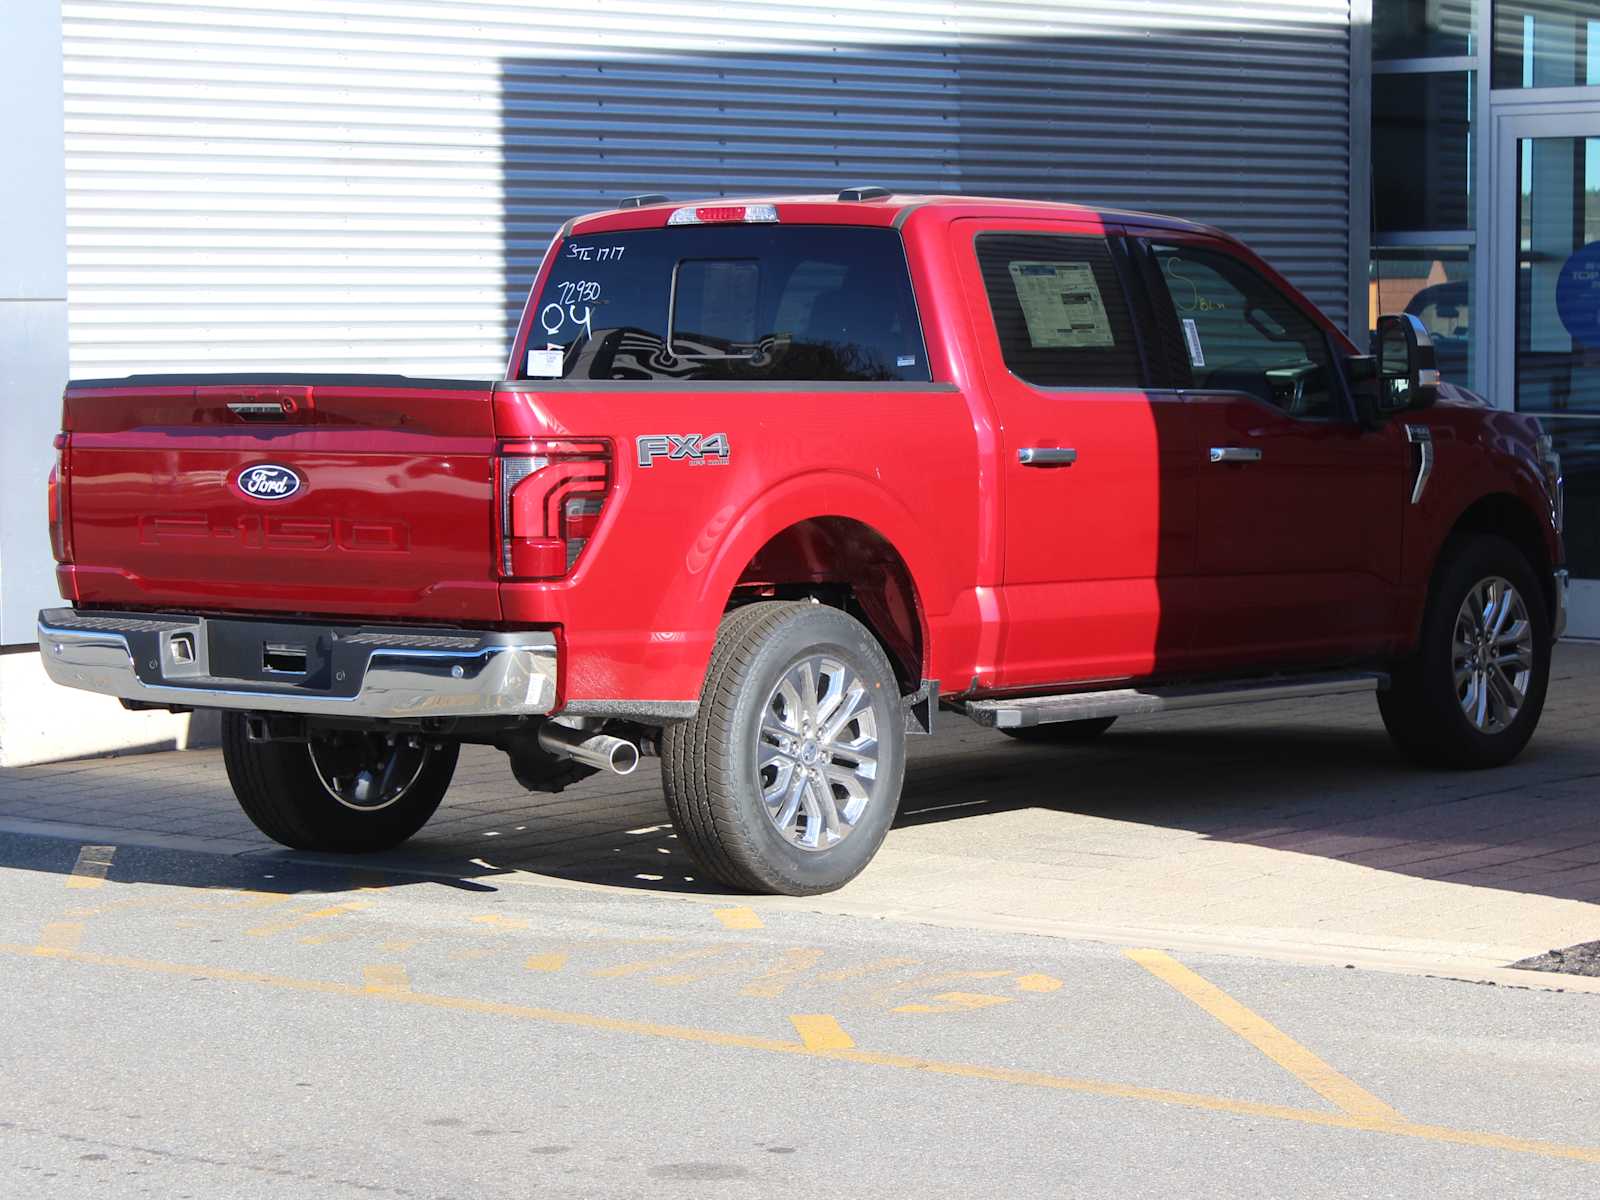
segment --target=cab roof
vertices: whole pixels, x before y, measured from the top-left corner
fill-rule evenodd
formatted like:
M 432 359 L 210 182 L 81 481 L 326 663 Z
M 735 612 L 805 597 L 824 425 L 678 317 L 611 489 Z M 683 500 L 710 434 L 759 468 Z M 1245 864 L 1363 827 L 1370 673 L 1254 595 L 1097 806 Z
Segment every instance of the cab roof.
M 844 199 L 838 194 L 777 195 L 663 200 L 589 213 L 569 221 L 561 230 L 561 236 L 663 227 L 676 211 L 723 210 L 767 206 L 776 210 L 778 223 L 878 226 L 900 226 L 918 211 L 945 222 L 971 217 L 1009 218 L 1033 216 L 1135 226 L 1216 233 L 1211 227 L 1183 219 L 1142 212 L 1051 201 L 949 194 L 889 194 L 867 199 Z M 719 216 L 706 223 L 737 223 L 737 219 Z

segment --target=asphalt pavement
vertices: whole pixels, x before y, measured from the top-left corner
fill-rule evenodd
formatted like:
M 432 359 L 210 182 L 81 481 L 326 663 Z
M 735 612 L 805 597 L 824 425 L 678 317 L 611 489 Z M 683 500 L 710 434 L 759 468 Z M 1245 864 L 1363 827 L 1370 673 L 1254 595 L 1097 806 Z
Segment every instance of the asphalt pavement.
M 909 1195 L 1587 1197 L 1600 1187 L 1600 994 L 1496 986 L 1357 969 L 757 907 L 726 900 L 367 870 L 6 834 L 0 850 L 0 1195 L 94 1197 L 905 1196 Z

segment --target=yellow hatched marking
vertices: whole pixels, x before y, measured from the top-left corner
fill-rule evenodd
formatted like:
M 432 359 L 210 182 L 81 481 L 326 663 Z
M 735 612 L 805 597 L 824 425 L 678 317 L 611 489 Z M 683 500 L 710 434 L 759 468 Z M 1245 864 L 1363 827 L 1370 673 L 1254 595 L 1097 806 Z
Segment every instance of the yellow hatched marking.
M 286 902 L 293 898 L 292 893 L 279 893 L 249 890 L 241 890 L 237 894 L 243 898 L 226 906 L 231 908 L 250 909 L 272 907 Z
M 724 927 L 731 930 L 747 930 L 763 928 L 764 924 L 758 914 L 748 906 L 714 909 L 714 914 Z
M 820 974 L 815 978 L 819 982 L 826 983 L 845 982 L 869 975 L 902 968 L 922 965 L 920 960 L 908 958 L 891 957 L 871 961 L 867 963 Z
M 117 849 L 115 846 L 86 845 L 81 848 L 74 866 L 66 881 L 66 887 L 73 889 L 97 888 L 103 885 Z
M 361 910 L 370 906 L 366 901 L 354 901 L 293 914 L 281 921 L 247 930 L 249 936 L 270 936 L 292 930 L 309 921 L 332 918 Z
M 822 959 L 824 952 L 819 948 L 793 948 L 784 951 L 778 963 L 772 968 L 746 985 L 739 994 L 745 997 L 769 999 L 777 998 L 800 974 L 813 968 Z
M 984 993 L 948 992 L 932 997 L 929 1003 L 911 1003 L 895 1007 L 892 1011 L 899 1013 L 926 1014 L 977 1010 L 1011 1002 L 1011 998 Z
M 1019 1069 L 954 1062 L 859 1049 L 813 1050 L 799 1042 L 694 1027 L 676 1026 L 464 997 L 388 990 L 369 992 L 350 983 L 289 977 L 199 964 L 190 964 L 0 943 L 0 954 L 34 957 L 44 955 L 83 965 L 177 977 L 198 977 L 268 988 L 483 1015 L 597 1031 L 819 1059 L 950 1077 L 1059 1091 L 1288 1122 L 1589 1163 L 1600 1163 L 1600 1146 L 1574 1145 L 1443 1126 L 1375 1120 L 1346 1113 L 1300 1108 Z
M 43 953 L 65 953 L 77 950 L 82 938 L 84 927 L 83 922 L 52 922 L 44 925 L 39 941 L 38 950 Z
M 711 947 L 669 955 L 652 959 L 635 961 L 604 968 L 593 969 L 588 973 L 598 978 L 620 978 L 640 974 L 679 963 L 714 956 L 722 953 L 722 947 Z
M 1185 997 L 1302 1082 L 1352 1117 L 1383 1123 L 1405 1124 L 1405 1118 L 1395 1109 L 1378 1099 L 1272 1024 L 1164 952 L 1151 949 L 1129 949 L 1125 955 Z
M 1051 992 L 1058 990 L 1063 986 L 1062 981 L 1051 976 L 1040 974 L 1028 974 L 1017 977 L 1016 986 L 1019 990 L 1038 993 Z
M 530 956 L 525 962 L 525 969 L 540 972 L 557 972 L 564 968 L 568 960 L 568 955 L 564 952 L 554 952 L 546 954 Z
M 809 1051 L 831 1051 L 852 1049 L 855 1045 L 854 1041 L 842 1028 L 834 1017 L 825 1014 L 791 1015 L 790 1020 L 800 1036 L 802 1045 Z
M 410 985 L 408 975 L 404 966 L 397 964 L 376 964 L 363 967 L 364 991 L 369 992 L 410 992 Z
M 470 918 L 474 923 L 487 925 L 501 929 L 518 930 L 528 929 L 531 925 L 527 919 L 506 917 L 499 914 L 484 914 Z

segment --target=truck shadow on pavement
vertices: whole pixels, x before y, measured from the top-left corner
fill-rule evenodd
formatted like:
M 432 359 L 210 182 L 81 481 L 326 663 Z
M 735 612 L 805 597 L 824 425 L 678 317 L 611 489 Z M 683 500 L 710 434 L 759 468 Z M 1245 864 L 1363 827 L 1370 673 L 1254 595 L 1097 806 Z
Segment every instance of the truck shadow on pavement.
M 1369 883 L 1350 876 L 1352 892 L 1396 875 L 1585 902 L 1600 901 L 1600 748 L 1593 740 L 1599 656 L 1586 649 L 1554 679 L 1544 726 L 1518 762 L 1494 771 L 1461 773 L 1416 769 L 1392 750 L 1368 698 L 1320 701 L 1254 713 L 1233 709 L 1162 719 L 1124 720 L 1095 744 L 1065 747 L 1023 744 L 950 716 L 934 738 L 912 740 L 901 811 L 878 862 L 840 896 L 880 902 L 937 884 L 931 873 L 961 874 L 966 894 L 982 904 L 985 878 L 1036 878 L 1060 897 L 1058 919 L 1074 920 L 1079 886 L 1128 884 L 1140 870 L 1209 871 L 1247 846 L 1261 850 L 1248 869 L 1291 877 L 1296 854 L 1373 871 Z M 90 842 L 125 842 L 109 877 L 192 886 L 331 891 L 431 882 L 478 890 L 498 889 L 508 875 L 667 892 L 713 894 L 673 835 L 651 763 L 629 778 L 597 777 L 553 797 L 522 792 L 495 751 L 469 748 L 450 794 L 432 823 L 403 848 L 360 859 L 300 854 L 275 847 L 255 832 L 235 806 L 217 752 L 153 756 L 0 772 L 0 817 L 10 829 Z M 0 838 L 0 866 L 70 872 L 77 846 L 58 840 L 49 852 L 23 849 L 25 839 Z M 199 853 L 161 856 L 161 845 Z

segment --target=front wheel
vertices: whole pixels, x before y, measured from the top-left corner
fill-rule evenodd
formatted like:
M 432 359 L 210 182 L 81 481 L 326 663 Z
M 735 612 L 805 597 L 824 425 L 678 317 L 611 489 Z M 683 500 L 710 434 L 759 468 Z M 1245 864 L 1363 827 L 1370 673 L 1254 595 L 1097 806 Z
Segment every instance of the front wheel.
M 439 743 L 416 734 L 345 730 L 315 735 L 307 742 L 249 740 L 245 715 L 231 712 L 222 715 L 222 745 L 227 775 L 242 809 L 261 832 L 283 845 L 296 849 L 340 853 L 368 853 L 391 848 L 415 834 L 435 812 L 449 787 L 460 749 L 456 742 Z
M 1429 765 L 1471 769 L 1498 766 L 1512 760 L 1528 743 L 1540 718 L 1548 684 L 1552 644 L 1550 618 L 1544 594 L 1531 565 L 1513 542 L 1486 534 L 1449 547 L 1441 561 L 1424 618 L 1420 643 L 1411 658 L 1394 668 L 1390 690 L 1379 695 L 1380 711 L 1392 739 L 1409 757 Z
M 695 718 L 667 728 L 661 743 L 666 804 L 679 837 L 706 876 L 737 889 L 803 896 L 837 889 L 861 872 L 883 841 L 898 808 L 904 768 L 904 716 L 895 677 L 880 645 L 867 629 L 842 611 L 811 603 L 761 602 L 733 610 L 722 622 Z

